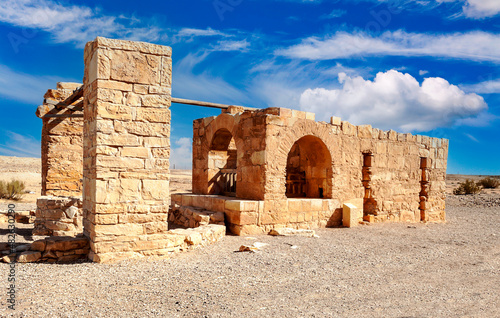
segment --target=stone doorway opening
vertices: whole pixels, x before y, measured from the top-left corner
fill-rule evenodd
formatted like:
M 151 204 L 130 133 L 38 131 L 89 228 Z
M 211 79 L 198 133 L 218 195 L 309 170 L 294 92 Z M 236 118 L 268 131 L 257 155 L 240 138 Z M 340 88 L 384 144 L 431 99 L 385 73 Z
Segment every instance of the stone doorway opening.
M 309 135 L 301 138 L 295 142 L 290 151 L 287 158 L 286 175 L 286 194 L 287 198 L 331 198 L 332 162 L 331 156 L 329 150 L 321 139 L 314 136 Z
M 230 196 L 236 196 L 237 157 L 237 151 L 234 139 L 230 131 L 226 129 L 220 129 L 214 134 L 208 155 L 208 194 L 212 194 Z

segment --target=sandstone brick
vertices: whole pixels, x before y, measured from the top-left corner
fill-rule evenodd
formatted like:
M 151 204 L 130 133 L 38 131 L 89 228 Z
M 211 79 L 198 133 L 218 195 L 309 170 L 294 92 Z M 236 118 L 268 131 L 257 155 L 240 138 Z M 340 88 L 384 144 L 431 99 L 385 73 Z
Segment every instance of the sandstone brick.
M 169 180 L 142 180 L 142 194 L 144 199 L 149 200 L 164 200 L 168 199 L 169 193 Z
M 42 255 L 40 252 L 36 251 L 25 251 L 20 254 L 17 259 L 17 262 L 22 263 L 27 263 L 34 262 L 38 261 L 41 257 Z
M 144 106 L 157 107 L 169 107 L 171 104 L 171 97 L 168 93 L 164 95 L 146 95 L 142 96 L 142 105 Z
M 149 152 L 148 148 L 142 147 L 123 147 L 121 151 L 121 156 L 128 157 L 144 158 L 148 158 L 149 156 Z
M 169 123 L 170 121 L 170 110 L 167 108 L 139 108 L 138 107 L 137 112 L 136 120 L 149 122 L 160 123 Z
M 144 54 L 137 52 L 114 50 L 110 70 L 110 78 L 113 80 L 125 82 L 153 85 L 159 85 L 160 81 L 160 74 L 161 58 L 157 56 Z
M 99 88 L 103 88 L 115 90 L 126 91 L 132 91 L 132 84 L 127 83 L 119 81 L 105 80 L 98 80 L 97 85 Z
M 358 214 L 359 214 L 358 210 L 359 208 L 355 206 L 356 205 L 349 203 L 347 203 L 343 205 L 343 212 L 342 221 L 344 226 L 347 227 L 353 227 L 358 225 Z
M 108 225 L 96 224 L 93 230 L 96 235 L 102 235 L 106 236 L 108 235 L 123 236 L 128 236 L 141 235 L 145 233 L 142 225 L 138 224 L 120 224 Z
M 336 117 L 334 116 L 330 118 L 330 124 L 337 126 L 340 126 L 341 124 L 341 119 L 340 117 Z

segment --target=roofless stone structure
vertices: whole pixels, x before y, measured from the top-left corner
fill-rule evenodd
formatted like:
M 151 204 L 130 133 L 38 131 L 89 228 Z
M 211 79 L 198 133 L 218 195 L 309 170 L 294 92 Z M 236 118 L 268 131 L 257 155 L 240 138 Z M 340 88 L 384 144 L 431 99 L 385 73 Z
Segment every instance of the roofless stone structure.
M 139 42 L 106 39 L 99 37 L 86 45 L 84 54 L 85 68 L 83 84 L 58 83 L 57 89 L 47 91 L 43 105 L 38 108 L 37 115 L 43 119 L 42 140 L 42 197 L 38 200 L 35 233 L 57 236 L 73 236 L 83 232 L 89 243 L 91 261 L 102 262 L 151 255 L 161 256 L 217 241 L 225 234 L 225 224 L 230 232 L 239 235 L 262 233 L 281 227 L 312 228 L 343 225 L 350 227 L 363 222 L 437 222 L 445 220 L 445 182 L 448 140 L 378 130 L 368 125 L 356 127 L 334 116 L 329 123 L 315 121 L 315 114 L 282 108 L 255 109 L 174 99 L 180 102 L 223 108 L 221 115 L 195 120 L 193 124 L 193 194 L 172 194 L 172 204 L 169 195 L 170 116 L 172 73 L 171 48 L 163 46 Z M 169 230 L 169 222 L 186 226 L 191 229 Z M 86 250 L 79 245 L 78 257 Z M 70 247 L 62 254 L 73 255 Z

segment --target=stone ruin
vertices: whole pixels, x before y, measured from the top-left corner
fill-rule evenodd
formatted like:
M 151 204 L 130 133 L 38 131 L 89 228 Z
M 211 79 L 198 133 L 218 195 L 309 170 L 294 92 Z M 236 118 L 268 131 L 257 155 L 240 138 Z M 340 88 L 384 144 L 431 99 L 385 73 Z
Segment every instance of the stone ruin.
M 77 243 L 79 254 L 69 248 L 58 252 L 60 257 L 69 255 L 88 256 L 94 262 L 106 262 L 151 255 L 160 256 L 216 242 L 227 232 L 238 235 L 263 234 L 279 228 L 311 229 L 320 227 L 353 226 L 362 223 L 391 222 L 445 222 L 445 182 L 448 148 L 448 140 L 380 130 L 367 125 L 355 126 L 334 116 L 330 122 L 315 121 L 315 114 L 283 108 L 251 109 L 238 106 L 223 107 L 221 115 L 195 120 L 193 124 L 193 156 L 192 193 L 169 195 L 170 116 L 172 72 L 171 48 L 147 43 L 97 38 L 86 45 L 84 54 L 85 70 L 83 85 L 75 83 L 58 83 L 56 90 L 47 90 L 43 104 L 37 109 L 37 116 L 43 119 L 42 140 L 42 197 L 38 198 L 34 234 L 56 236 L 84 238 L 89 242 L 87 248 Z M 41 259 L 50 260 L 49 251 L 39 249 Z M 171 230 L 172 225 L 185 227 Z

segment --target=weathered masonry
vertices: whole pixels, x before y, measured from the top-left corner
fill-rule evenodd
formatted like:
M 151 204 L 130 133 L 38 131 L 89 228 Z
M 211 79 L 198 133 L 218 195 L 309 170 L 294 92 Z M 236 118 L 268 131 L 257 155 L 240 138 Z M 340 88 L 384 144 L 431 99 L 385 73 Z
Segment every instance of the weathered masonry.
M 91 260 L 101 262 L 151 255 L 163 255 L 216 241 L 224 235 L 226 225 L 231 233 L 240 235 L 264 233 L 278 227 L 311 228 L 343 225 L 354 226 L 360 222 L 436 222 L 445 220 L 444 194 L 448 140 L 378 130 L 369 126 L 354 126 L 333 116 L 330 123 L 315 121 L 315 114 L 282 108 L 253 109 L 237 106 L 223 107 L 221 115 L 195 120 L 193 124 L 193 193 L 169 195 L 170 107 L 172 100 L 182 103 L 191 103 L 171 97 L 171 51 L 169 47 L 139 42 L 113 40 L 100 37 L 86 45 L 84 54 L 85 68 L 83 84 L 58 83 L 57 89 L 48 91 L 43 105 L 38 108 L 36 115 L 43 119 L 42 140 L 42 197 L 37 201 L 36 230 L 38 234 L 58 236 L 74 236 L 82 232 L 88 240 Z M 173 222 L 192 229 L 168 229 Z M 219 104 L 196 102 L 199 105 L 219 108 Z
M 173 195 L 174 210 L 187 206 L 225 213 L 226 223 L 232 233 L 241 235 L 265 233 L 276 227 L 311 228 L 344 225 L 353 226 L 361 221 L 370 222 L 437 222 L 445 220 L 445 182 L 448 145 L 448 140 L 380 130 L 367 125 L 356 126 L 332 116 L 330 123 L 315 121 L 315 114 L 282 108 L 269 108 L 261 110 L 246 111 L 233 107 L 221 115 L 197 120 L 193 122 L 193 194 Z

